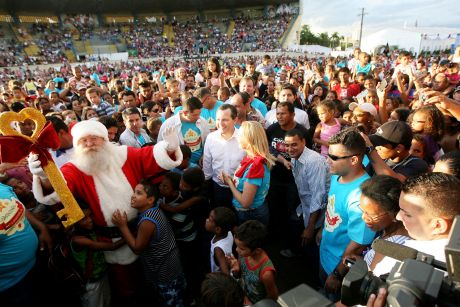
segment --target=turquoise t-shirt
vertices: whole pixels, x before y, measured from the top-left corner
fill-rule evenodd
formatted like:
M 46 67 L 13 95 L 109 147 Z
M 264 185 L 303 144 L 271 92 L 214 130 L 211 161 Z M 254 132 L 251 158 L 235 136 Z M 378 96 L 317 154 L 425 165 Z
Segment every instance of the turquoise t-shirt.
M 190 162 L 194 163 L 198 163 L 198 162 L 201 157 L 203 153 L 203 143 L 201 135 L 201 132 L 195 123 L 186 122 L 182 122 L 181 131 L 184 142 L 185 145 L 189 147 L 192 153 L 191 157 Z
M 251 103 L 251 107 L 252 107 L 260 111 L 264 117 L 265 117 L 268 111 L 266 106 L 263 102 L 256 98 L 255 97 Z
M 368 228 L 362 218 L 362 212 L 359 207 L 359 203 L 361 194 L 360 185 L 365 181 L 370 178 L 367 173 L 357 179 L 348 183 L 342 183 L 338 182 L 339 176 L 335 175 L 332 176 L 324 225 L 320 247 L 320 262 L 327 274 L 330 274 L 339 263 L 344 252 L 351 240 L 359 244 L 365 245 L 371 243 L 375 237 L 375 233 Z
M 221 101 L 217 101 L 213 109 L 210 110 L 206 108 L 202 108 L 201 111 L 200 116 L 204 118 L 208 124 L 208 126 L 211 132 L 212 131 L 217 130 L 216 125 L 216 115 L 218 108 L 224 103 Z
M 25 215 L 26 210 L 23 204 L 19 201 L 12 188 L 6 185 L 0 183 L 0 277 L 0 292 L 7 290 L 22 280 L 35 265 L 36 257 L 35 257 L 38 245 L 38 240 L 36 235 Z
M 252 203 L 249 208 L 251 209 L 255 209 L 262 206 L 268 193 L 270 182 L 270 172 L 267 165 L 264 163 L 264 177 L 255 179 L 247 179 L 247 175 L 249 171 L 253 164 L 251 164 L 244 173 L 242 178 L 234 177 L 236 181 L 237 180 L 235 185 L 237 189 L 241 192 L 243 192 L 245 181 L 258 187 Z M 233 197 L 233 203 L 234 207 L 238 209 L 243 209 L 242 205 Z

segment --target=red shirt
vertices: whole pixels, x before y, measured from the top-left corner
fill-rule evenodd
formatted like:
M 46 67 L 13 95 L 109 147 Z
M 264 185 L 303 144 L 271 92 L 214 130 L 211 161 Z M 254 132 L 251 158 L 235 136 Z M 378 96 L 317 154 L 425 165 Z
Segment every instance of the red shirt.
M 355 83 L 349 83 L 348 87 L 346 88 L 342 88 L 340 84 L 337 84 L 333 89 L 337 94 L 339 100 L 341 100 L 347 97 L 354 97 L 358 95 L 361 91 L 361 89 L 359 85 Z

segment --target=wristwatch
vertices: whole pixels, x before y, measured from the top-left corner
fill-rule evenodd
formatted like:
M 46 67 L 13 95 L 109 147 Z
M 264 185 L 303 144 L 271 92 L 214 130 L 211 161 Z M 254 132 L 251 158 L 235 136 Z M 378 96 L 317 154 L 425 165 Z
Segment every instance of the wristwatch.
M 375 146 L 371 145 L 371 146 L 366 147 L 366 154 L 370 154 L 371 152 L 375 150 Z

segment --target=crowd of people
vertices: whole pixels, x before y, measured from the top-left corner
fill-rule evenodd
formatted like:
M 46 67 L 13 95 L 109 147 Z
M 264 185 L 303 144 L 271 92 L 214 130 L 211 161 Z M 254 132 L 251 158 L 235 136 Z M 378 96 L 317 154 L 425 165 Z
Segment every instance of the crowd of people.
M 115 44 L 126 45 L 126 49 L 131 51 L 131 57 L 143 59 L 147 58 L 169 56 L 186 56 L 194 54 L 205 54 L 226 53 L 246 51 L 276 51 L 281 50 L 280 40 L 287 29 L 292 17 L 297 12 L 282 4 L 277 11 L 272 10 L 261 16 L 250 16 L 244 13 L 232 19 L 227 17 L 204 20 L 195 17 L 185 21 L 159 19 L 154 22 L 150 22 L 146 19 L 135 19 L 130 23 L 107 23 L 100 26 L 92 15 L 67 15 L 62 17 L 62 22 L 49 24 L 37 23 L 29 25 L 25 24 L 18 27 L 18 35 L 27 39 L 21 42 L 7 38 L 0 38 L 0 51 L 3 56 L 0 62 L 0 67 L 19 66 L 23 63 L 34 65 L 61 63 L 68 60 L 64 50 L 74 50 L 74 39 L 85 42 L 95 40 L 109 44 Z M 38 55 L 28 55 L 24 49 L 31 45 L 36 45 L 40 50 Z M 231 19 L 235 22 L 234 30 L 231 37 L 227 37 L 227 31 Z M 165 26 L 172 26 L 171 40 L 165 36 Z
M 277 268 L 265 246 L 272 238 L 282 238 L 282 248 L 276 251 L 286 258 L 305 257 L 305 265 L 318 276 L 321 292 L 332 301 L 340 303 L 341 282 L 348 271 L 345 258 L 363 259 L 375 275 L 389 273 L 396 261 L 371 249 L 371 242 L 381 239 L 411 247 L 445 261 L 444 249 L 455 216 L 460 214 L 460 150 L 460 80 L 458 55 L 415 56 L 404 50 L 387 51 L 372 56 L 356 48 L 351 58 L 259 57 L 224 59 L 217 58 L 139 63 L 99 64 L 93 67 L 63 65 L 59 71 L 3 71 L 4 89 L 0 98 L 0 112 L 20 112 L 26 108 L 35 108 L 45 116 L 61 145 L 49 152 L 86 217 L 64 230 L 55 213 L 60 207 L 60 196 L 54 191 L 37 155 L 33 154 L 16 163 L 8 161 L 7 149 L 2 144 L 1 185 L 0 217 L 5 222 L 0 230 L 0 300 L 6 306 L 23 306 L 65 300 L 67 305 L 99 306 L 138 305 L 156 302 L 165 306 L 235 306 L 252 305 L 265 299 L 276 300 L 280 294 L 276 282 Z M 62 276 L 64 265 L 46 265 L 62 255 L 67 250 L 66 264 L 80 277 L 72 286 Z M 28 118 L 11 124 L 21 135 L 32 136 L 36 124 Z M 383 291 L 370 297 L 370 305 L 381 306 Z

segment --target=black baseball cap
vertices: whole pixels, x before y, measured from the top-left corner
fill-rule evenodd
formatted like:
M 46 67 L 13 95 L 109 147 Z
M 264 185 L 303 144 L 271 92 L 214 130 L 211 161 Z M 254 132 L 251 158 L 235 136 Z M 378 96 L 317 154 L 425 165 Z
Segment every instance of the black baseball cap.
M 381 146 L 390 144 L 395 145 L 401 144 L 405 146 L 406 150 L 410 148 L 413 135 L 411 128 L 408 124 L 402 121 L 389 121 L 378 128 L 375 134 L 369 136 L 371 141 L 374 146 Z

